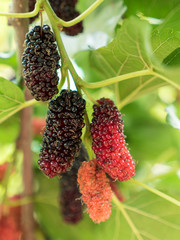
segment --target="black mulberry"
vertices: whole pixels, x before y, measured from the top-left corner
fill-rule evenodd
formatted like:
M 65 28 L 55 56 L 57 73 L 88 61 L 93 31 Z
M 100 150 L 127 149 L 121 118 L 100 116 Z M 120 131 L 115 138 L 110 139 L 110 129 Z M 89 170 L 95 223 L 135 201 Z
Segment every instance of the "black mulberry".
M 41 151 L 40 156 L 39 164 L 44 173 L 51 178 L 70 169 L 75 157 L 78 153 L 80 149 L 81 141 L 82 129 L 84 126 L 84 122 L 83 118 L 85 106 L 85 101 L 80 95 L 77 91 L 72 91 L 62 90 L 60 95 L 55 99 L 50 101 L 48 113 L 46 121 L 46 126 L 45 131 L 43 135 L 43 142 Z
M 60 199 L 59 201 L 63 218 L 64 221 L 71 224 L 75 224 L 79 222 L 82 218 L 82 207 L 80 198 L 81 196 L 77 184 L 77 176 L 78 170 L 81 165 L 82 161 L 87 161 L 89 160 L 87 152 L 84 146 L 85 145 L 82 145 L 78 157 L 76 157 L 72 167 L 70 171 L 67 172 L 62 174 L 62 178 L 60 180 Z
M 51 0 L 49 1 L 54 11 L 58 17 L 65 21 L 69 21 L 72 20 L 78 16 L 79 16 L 79 12 L 77 10 L 76 12 L 75 6 L 77 2 L 77 0 L 61 0 L 59 1 L 55 0 Z M 63 30 L 67 35 L 74 36 L 82 32 L 83 32 L 83 26 L 82 21 L 71 27 L 64 27 Z
M 60 67 L 59 63 L 60 57 L 57 50 L 55 42 L 55 36 L 51 31 L 49 25 L 43 25 L 42 30 L 40 26 L 35 26 L 30 32 L 26 34 L 26 38 L 25 45 L 26 43 L 26 48 L 23 54 L 22 62 L 24 67 L 24 77 L 26 85 L 31 92 L 31 93 L 35 98 L 37 100 L 46 101 L 51 99 L 54 95 L 58 93 L 57 85 L 59 80 L 57 73 L 57 69 Z

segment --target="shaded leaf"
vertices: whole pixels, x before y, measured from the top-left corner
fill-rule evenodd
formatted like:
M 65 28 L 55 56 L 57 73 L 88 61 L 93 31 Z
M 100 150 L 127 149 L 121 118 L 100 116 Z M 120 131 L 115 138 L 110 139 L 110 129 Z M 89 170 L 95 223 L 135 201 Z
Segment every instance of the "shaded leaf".
M 137 231 L 137 235 L 128 222 L 120 211 L 120 225 L 121 225 L 119 233 L 119 238 L 123 236 L 123 239 L 131 239 L 146 240 L 150 239 L 155 240 L 162 240 L 160 239 L 167 240 L 171 239 L 174 240 L 180 238 L 180 220 L 179 216 L 180 212 L 180 208 L 157 196 L 153 194 L 146 191 L 142 191 L 136 195 L 133 199 L 128 201 L 124 203 L 124 208 L 135 227 Z M 139 234 L 140 237 L 136 237 Z

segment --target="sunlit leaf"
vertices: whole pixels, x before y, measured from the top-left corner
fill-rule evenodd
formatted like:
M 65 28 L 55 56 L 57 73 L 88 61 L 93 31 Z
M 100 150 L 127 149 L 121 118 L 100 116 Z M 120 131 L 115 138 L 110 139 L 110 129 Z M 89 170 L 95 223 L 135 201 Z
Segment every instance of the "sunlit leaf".
M 173 105 L 169 105 L 171 106 L 166 107 L 166 110 L 168 114 L 167 117 L 167 121 L 171 126 L 180 130 L 180 119 L 178 118 L 176 110 L 174 106 Z
M 154 56 L 153 51 L 151 44 L 151 28 L 150 24 L 146 22 L 133 17 L 129 19 L 125 20 L 121 28 L 118 30 L 117 35 L 113 41 L 105 47 L 99 49 L 95 51 L 91 51 L 91 63 L 94 68 L 102 75 L 104 79 L 110 78 L 128 73 L 132 73 L 132 78 L 114 85 L 114 90 L 116 93 L 119 92 L 119 98 L 117 95 L 117 101 L 121 102 L 120 105 L 121 107 L 140 96 L 142 94 L 150 92 L 155 89 L 168 83 L 180 89 L 180 81 L 178 81 L 178 76 L 180 76 L 179 68 L 175 70 L 171 68 L 164 65 L 161 65 L 157 58 Z M 169 43 L 164 40 L 164 42 L 158 40 L 158 42 L 154 41 L 153 48 L 158 45 L 161 50 L 162 60 L 166 56 L 167 52 L 162 50 L 162 45 L 165 44 L 164 48 L 168 47 Z M 142 70 L 149 70 L 149 76 L 133 77 L 133 73 Z M 179 39 L 176 40 L 180 43 Z

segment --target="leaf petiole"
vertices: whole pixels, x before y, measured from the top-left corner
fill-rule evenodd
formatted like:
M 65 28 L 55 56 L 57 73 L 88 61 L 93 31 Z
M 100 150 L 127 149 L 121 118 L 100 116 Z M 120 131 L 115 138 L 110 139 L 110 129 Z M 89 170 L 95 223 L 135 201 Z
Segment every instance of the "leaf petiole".
M 131 177 L 130 181 L 137 184 L 138 185 L 157 195 L 174 204 L 175 205 L 180 206 L 180 201 L 177 200 L 169 196 L 164 193 L 163 193 L 156 189 L 152 188 L 145 184 L 140 182 L 139 181 L 132 178 Z
M 80 78 L 78 82 L 80 86 L 92 89 L 97 88 L 105 87 L 106 86 L 119 82 L 129 79 L 137 77 L 149 75 L 153 75 L 153 72 L 148 69 L 144 70 L 143 70 L 130 73 L 125 74 L 115 77 L 111 78 L 98 82 L 94 83 L 90 83 L 86 82 L 81 79 Z

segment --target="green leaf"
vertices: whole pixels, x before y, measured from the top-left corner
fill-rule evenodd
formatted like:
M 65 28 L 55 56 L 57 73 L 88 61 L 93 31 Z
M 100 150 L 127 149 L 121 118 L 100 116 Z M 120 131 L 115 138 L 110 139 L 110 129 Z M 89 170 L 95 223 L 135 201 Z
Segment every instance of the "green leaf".
M 155 89 L 168 83 L 180 89 L 180 82 L 178 76 L 180 76 L 179 68 L 175 70 L 169 67 L 160 64 L 160 62 L 153 52 L 158 47 L 160 50 L 162 61 L 169 53 L 167 50 L 163 51 L 162 46 L 166 49 L 169 43 L 165 37 L 160 41 L 154 41 L 151 47 L 151 25 L 147 22 L 134 17 L 130 17 L 132 18 L 125 20 L 121 28 L 117 31 L 117 35 L 113 41 L 105 47 L 99 49 L 95 51 L 91 51 L 90 60 L 93 67 L 102 75 L 103 79 L 111 78 L 124 75 L 125 74 L 130 73 L 131 78 L 120 82 L 114 85 L 114 90 L 116 94 L 118 107 L 121 107 L 125 105 L 143 94 L 148 93 Z M 134 77 L 134 74 L 141 70 L 143 74 L 144 69 L 148 71 L 149 76 L 142 76 L 140 71 L 139 77 Z M 177 47 L 177 42 L 176 44 L 172 50 Z M 180 40 L 177 39 L 178 44 L 180 44 Z
M 174 67 L 179 66 L 180 62 L 180 48 L 177 48 L 167 56 L 163 61 L 164 64 L 169 66 L 173 66 Z
M 3 143 L 10 143 L 14 141 L 15 141 L 18 136 L 20 128 L 19 115 L 15 115 L 13 116 L 6 121 L 1 124 L 0 125 L 0 142 Z
M 173 1 L 165 0 L 153 0 L 149 1 L 145 0 L 135 0 L 137 1 L 131 0 L 124 0 L 124 4 L 126 5 L 128 9 L 126 13 L 126 16 L 136 15 L 138 12 L 142 12 L 145 16 L 157 18 L 165 18 L 172 9 L 176 9 L 177 5 L 178 3 L 179 5 L 179 0 L 171 0 Z
M 5 78 L 0 78 L 0 122 L 1 122 L 18 109 L 24 102 L 24 95 L 21 89 L 18 87 L 13 83 L 8 80 L 4 79 Z
M 17 70 L 17 56 L 15 50 L 14 52 L 6 53 L 0 53 L 0 64 L 5 64 L 12 67 L 14 70 Z
M 180 220 L 179 216 L 180 212 L 180 208 L 170 203 L 165 200 L 158 197 L 157 196 L 146 191 L 141 191 L 138 195 L 131 200 L 124 203 L 124 208 L 130 220 L 134 226 L 137 232 L 137 235 L 134 230 L 130 224 L 120 211 L 119 228 L 119 233 L 118 237 L 124 239 L 131 239 L 146 240 L 150 239 L 159 240 L 163 239 L 164 240 L 168 240 L 170 239 L 175 240 L 180 238 Z M 137 237 L 138 233 L 140 237 Z

